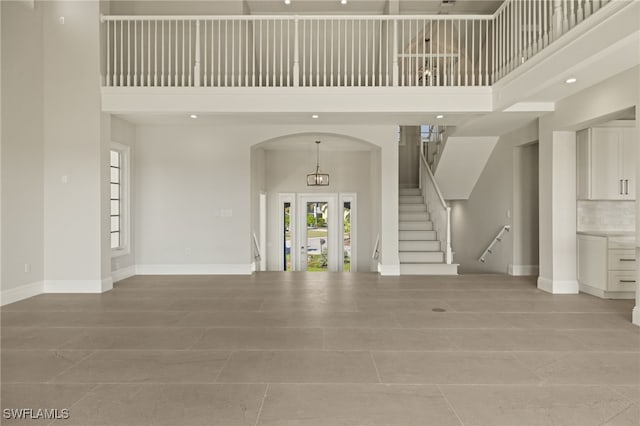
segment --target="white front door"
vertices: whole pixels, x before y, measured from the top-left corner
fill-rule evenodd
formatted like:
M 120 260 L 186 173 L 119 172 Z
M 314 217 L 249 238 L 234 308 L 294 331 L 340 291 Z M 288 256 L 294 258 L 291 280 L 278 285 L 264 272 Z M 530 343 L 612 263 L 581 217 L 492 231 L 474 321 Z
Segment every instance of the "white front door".
M 297 245 L 298 255 L 297 271 L 339 271 L 341 264 L 339 256 L 342 252 L 342 241 L 338 240 L 340 226 L 342 222 L 337 213 L 337 194 L 298 194 L 298 234 Z

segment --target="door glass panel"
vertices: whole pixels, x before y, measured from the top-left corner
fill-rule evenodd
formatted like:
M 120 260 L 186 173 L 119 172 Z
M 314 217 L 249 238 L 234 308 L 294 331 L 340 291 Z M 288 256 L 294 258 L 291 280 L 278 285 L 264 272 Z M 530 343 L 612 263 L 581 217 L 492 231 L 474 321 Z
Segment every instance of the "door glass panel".
M 343 209 L 343 271 L 350 272 L 351 268 L 351 206 L 351 202 L 344 202 Z
M 307 263 L 307 271 L 313 272 L 328 271 L 328 249 L 329 245 L 328 236 L 328 227 L 330 218 L 328 216 L 329 211 L 327 202 L 306 202 L 307 222 L 306 245 Z
M 284 227 L 283 232 L 284 236 L 283 241 L 284 241 L 284 245 L 283 249 L 284 253 L 283 260 L 284 258 L 283 271 L 292 271 L 291 262 L 291 250 L 292 246 L 291 229 L 291 203 L 286 201 L 283 205 L 284 211 Z

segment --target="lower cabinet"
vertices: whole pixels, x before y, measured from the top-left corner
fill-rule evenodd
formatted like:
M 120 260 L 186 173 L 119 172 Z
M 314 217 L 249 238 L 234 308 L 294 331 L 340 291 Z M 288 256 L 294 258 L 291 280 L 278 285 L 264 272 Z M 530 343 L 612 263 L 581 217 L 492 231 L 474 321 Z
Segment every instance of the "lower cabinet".
M 578 234 L 577 239 L 577 275 L 580 291 L 603 298 L 620 299 L 635 298 L 636 280 L 636 260 L 634 239 L 625 237 L 613 237 Z

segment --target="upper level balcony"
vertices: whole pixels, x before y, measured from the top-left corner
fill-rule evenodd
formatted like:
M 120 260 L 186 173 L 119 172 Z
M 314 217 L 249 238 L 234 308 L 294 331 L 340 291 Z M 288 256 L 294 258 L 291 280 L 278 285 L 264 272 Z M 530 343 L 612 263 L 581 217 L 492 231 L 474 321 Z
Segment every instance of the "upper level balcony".
M 102 16 L 106 47 L 104 63 L 103 93 L 111 93 L 108 88 L 417 88 L 446 88 L 487 89 L 532 58 L 566 33 L 605 7 L 612 0 L 507 0 L 493 15 L 455 15 L 283 16 L 279 15 L 183 16 Z M 475 90 L 485 96 L 489 92 Z

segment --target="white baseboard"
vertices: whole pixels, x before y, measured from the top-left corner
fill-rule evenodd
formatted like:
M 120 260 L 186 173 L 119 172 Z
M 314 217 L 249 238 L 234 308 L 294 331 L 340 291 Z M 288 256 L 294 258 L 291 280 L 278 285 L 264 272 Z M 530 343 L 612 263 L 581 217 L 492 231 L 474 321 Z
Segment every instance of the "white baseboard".
M 44 281 L 38 281 L 38 282 L 26 284 L 0 292 L 0 306 L 2 306 L 32 297 L 44 293 Z
M 385 276 L 399 276 L 400 274 L 400 264 L 392 265 L 379 264 L 379 271 L 380 275 Z
M 133 276 L 136 274 L 136 267 L 133 265 L 128 267 L 119 269 L 114 271 L 112 271 L 112 279 L 114 283 L 118 282 Z
M 581 283 L 579 283 L 579 288 L 580 292 L 581 292 L 605 299 L 635 299 L 635 292 L 626 292 L 608 291 L 604 290 Z
M 638 305 L 637 305 L 633 308 L 632 319 L 632 323 L 635 325 L 640 326 L 640 306 Z
M 44 283 L 44 293 L 101 293 L 113 289 L 113 282 L 111 277 L 100 280 L 46 280 Z
M 539 277 L 537 281 L 537 287 L 542 290 L 554 294 L 579 294 L 579 285 L 577 280 L 551 280 L 543 277 Z
M 510 264 L 508 267 L 508 274 L 514 276 L 537 276 L 539 273 L 539 265 L 518 265 Z
M 136 275 L 252 275 L 251 264 L 176 264 L 172 265 L 136 265 L 135 269 Z

